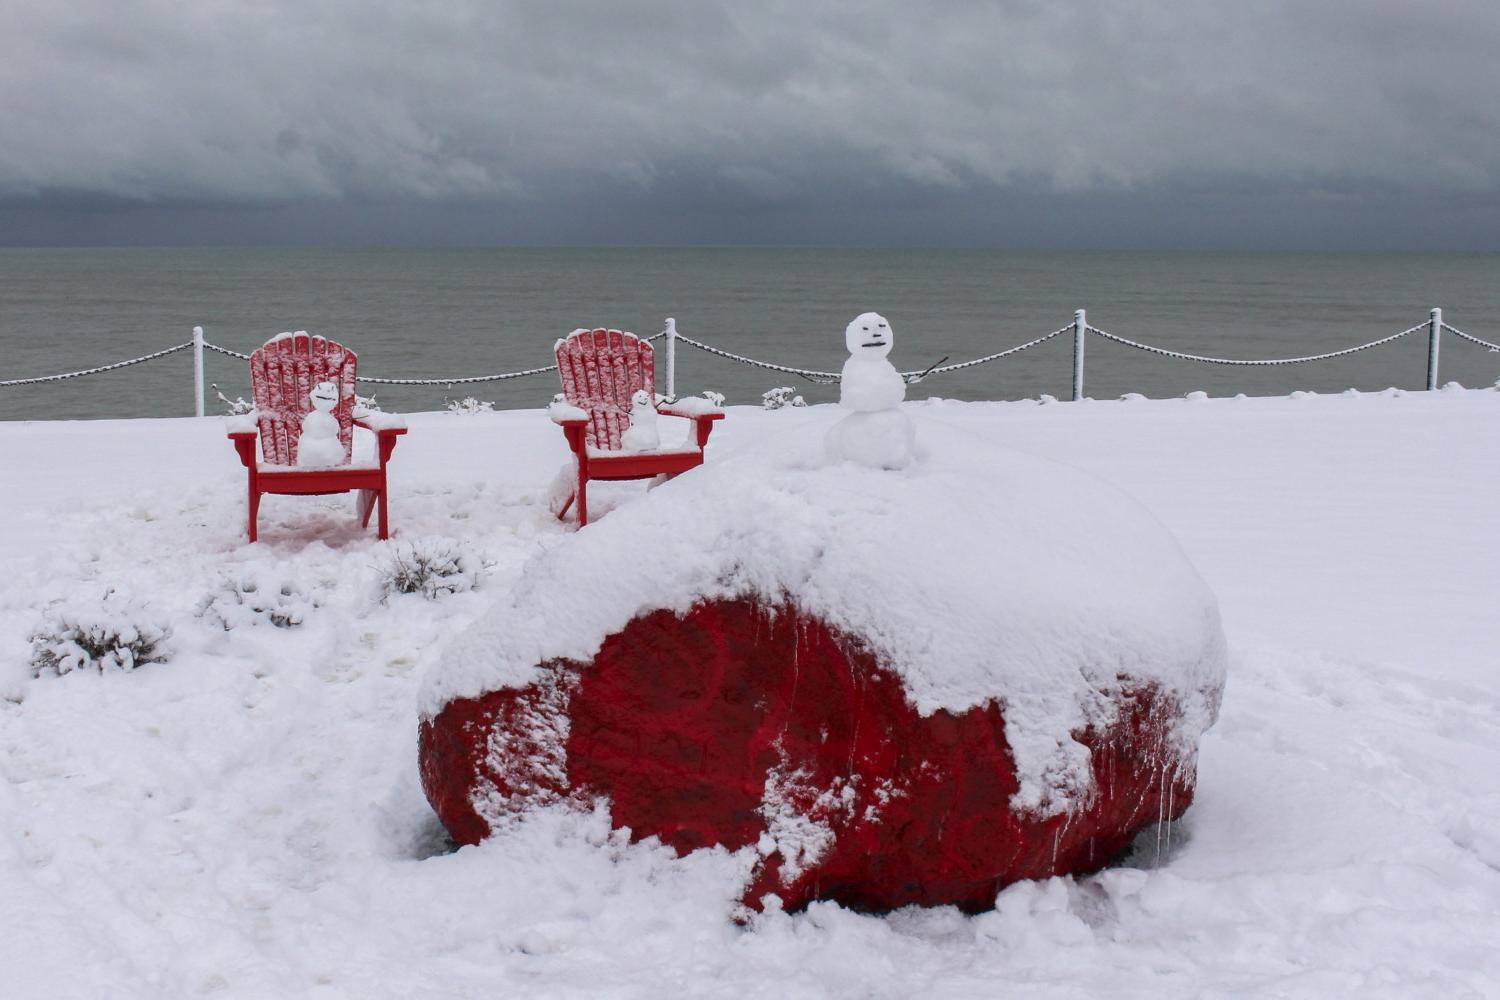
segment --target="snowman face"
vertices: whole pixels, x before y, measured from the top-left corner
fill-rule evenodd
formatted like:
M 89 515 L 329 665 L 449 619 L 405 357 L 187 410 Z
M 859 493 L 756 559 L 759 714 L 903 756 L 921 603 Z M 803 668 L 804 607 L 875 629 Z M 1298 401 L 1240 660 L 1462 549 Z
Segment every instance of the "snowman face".
M 334 382 L 324 381 L 316 385 L 310 394 L 310 400 L 313 408 L 323 412 L 332 412 L 338 401 L 338 389 Z
M 846 327 L 846 347 L 852 357 L 876 357 L 883 358 L 889 354 L 893 344 L 893 333 L 887 320 L 878 313 L 870 312 L 860 315 Z
M 642 388 L 634 392 L 631 398 L 633 408 L 637 409 L 648 408 L 652 408 L 652 394 Z

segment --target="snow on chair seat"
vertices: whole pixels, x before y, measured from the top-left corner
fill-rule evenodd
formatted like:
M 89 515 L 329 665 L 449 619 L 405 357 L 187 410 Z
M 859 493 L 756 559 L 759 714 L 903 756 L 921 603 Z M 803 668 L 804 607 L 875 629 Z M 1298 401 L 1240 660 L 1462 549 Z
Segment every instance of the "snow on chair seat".
M 562 427 L 573 455 L 577 483 L 562 501 L 556 516 L 563 518 L 576 499 L 580 528 L 588 523 L 586 486 L 589 481 L 633 480 L 677 475 L 699 465 L 714 422 L 723 418 L 723 411 L 702 399 L 683 400 L 679 403 L 654 403 L 654 350 L 650 344 L 631 333 L 600 328 L 592 330 L 579 329 L 554 344 L 563 398 L 549 407 L 549 416 Z M 653 420 L 655 414 L 685 418 L 692 422 L 692 432 L 685 443 L 645 448 L 631 447 L 632 398 L 643 391 L 643 399 L 634 401 L 637 408 L 650 407 L 644 415 Z
M 386 465 L 398 437 L 406 433 L 404 421 L 391 415 L 355 413 L 356 354 L 334 341 L 300 332 L 279 334 L 249 356 L 254 407 L 250 415 L 231 421 L 229 435 L 247 472 L 247 533 L 250 543 L 258 540 L 257 515 L 262 494 L 321 495 L 357 491 L 357 515 L 366 527 L 373 509 L 378 506 L 378 538 L 388 538 L 388 493 Z M 327 450 L 328 463 L 298 463 L 305 431 L 310 442 L 317 427 L 323 428 L 315 443 Z M 357 425 L 376 434 L 375 453 L 354 462 L 353 429 Z M 254 454 L 259 441 L 260 459 Z

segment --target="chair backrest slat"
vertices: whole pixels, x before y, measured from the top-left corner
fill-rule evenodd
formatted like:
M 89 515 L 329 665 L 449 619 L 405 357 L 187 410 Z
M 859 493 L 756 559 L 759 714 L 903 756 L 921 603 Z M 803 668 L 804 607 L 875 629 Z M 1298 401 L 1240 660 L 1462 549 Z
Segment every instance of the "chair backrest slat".
M 557 342 L 555 350 L 564 398 L 571 404 L 590 413 L 590 422 L 585 435 L 587 445 L 603 450 L 619 450 L 622 433 L 629 427 L 630 397 L 641 388 L 654 392 L 654 350 L 650 344 L 627 332 L 600 328 L 592 330 L 580 329 Z
M 273 338 L 250 355 L 252 391 L 257 416 L 263 461 L 269 464 L 294 466 L 303 416 L 311 410 L 310 392 L 321 381 L 333 381 L 339 388 L 339 400 L 333 412 L 339 426 L 339 436 L 347 462 L 352 455 L 352 433 L 355 396 L 357 357 L 354 352 L 333 341 L 300 331 Z

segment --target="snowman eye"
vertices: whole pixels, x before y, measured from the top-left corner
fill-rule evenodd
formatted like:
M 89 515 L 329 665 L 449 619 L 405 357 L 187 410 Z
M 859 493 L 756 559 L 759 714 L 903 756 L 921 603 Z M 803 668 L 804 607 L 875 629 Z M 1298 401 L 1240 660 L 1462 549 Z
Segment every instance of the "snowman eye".
M 883 323 L 881 323 L 877 325 L 882 328 L 885 328 L 887 324 Z

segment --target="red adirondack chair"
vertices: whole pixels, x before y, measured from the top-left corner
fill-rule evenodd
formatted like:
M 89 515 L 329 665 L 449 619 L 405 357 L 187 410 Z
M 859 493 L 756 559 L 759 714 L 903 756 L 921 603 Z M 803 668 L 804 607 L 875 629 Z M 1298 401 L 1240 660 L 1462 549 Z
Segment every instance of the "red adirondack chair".
M 249 356 L 255 410 L 231 426 L 229 436 L 248 472 L 248 540 L 257 541 L 257 510 L 262 494 L 319 495 L 358 491 L 357 510 L 362 526 L 367 528 L 372 508 L 379 502 L 378 538 L 388 538 L 388 498 L 386 466 L 398 436 L 407 433 L 402 419 L 381 413 L 355 414 L 356 354 L 338 343 L 302 331 L 278 335 Z M 313 408 L 309 396 L 315 386 L 326 381 L 337 386 L 337 402 L 331 413 L 337 422 L 344 464 L 310 468 L 297 466 L 298 443 L 305 415 Z M 376 434 L 376 454 L 353 461 L 354 425 Z M 254 453 L 257 437 L 260 443 L 260 461 Z
M 701 397 L 654 405 L 657 414 L 688 419 L 693 423 L 692 435 L 679 445 L 666 444 L 650 451 L 630 451 L 622 449 L 622 437 L 630 426 L 631 398 L 637 390 L 646 390 L 654 403 L 654 352 L 651 344 L 630 333 L 601 329 L 578 329 L 554 345 L 563 392 L 563 401 L 552 405 L 548 415 L 563 428 L 576 465 L 576 486 L 556 513 L 561 520 L 576 498 L 580 528 L 588 523 L 586 485 L 591 480 L 631 480 L 675 476 L 703 463 L 703 451 L 715 421 L 723 418 L 725 413 Z

